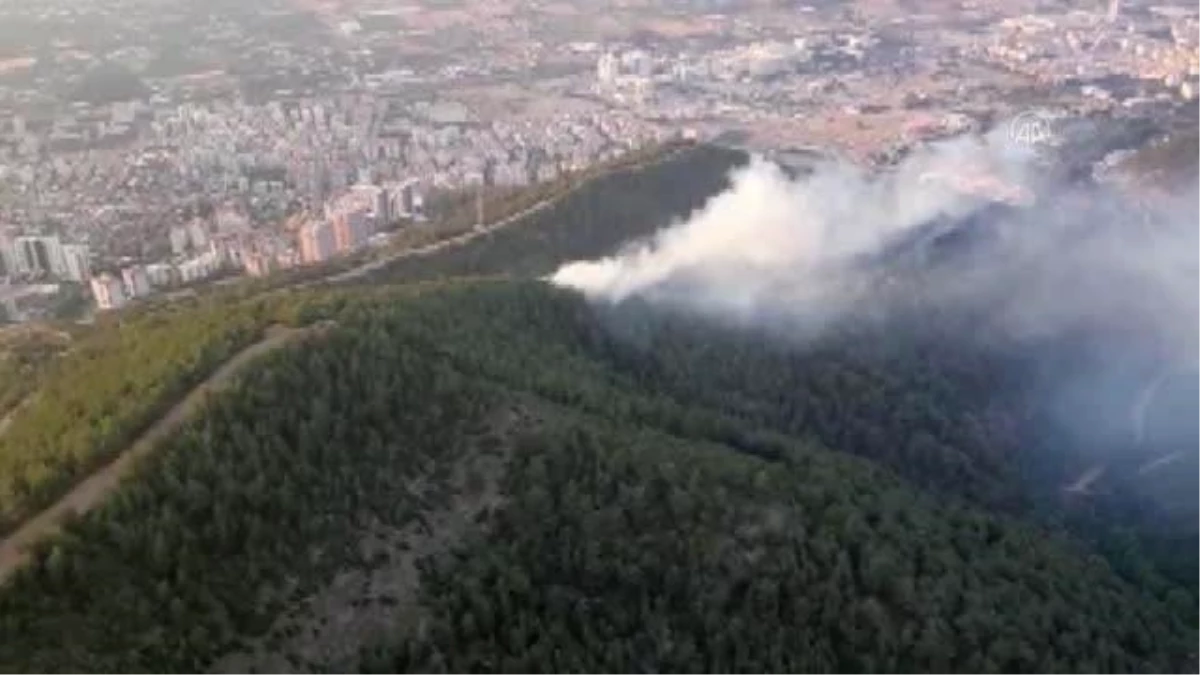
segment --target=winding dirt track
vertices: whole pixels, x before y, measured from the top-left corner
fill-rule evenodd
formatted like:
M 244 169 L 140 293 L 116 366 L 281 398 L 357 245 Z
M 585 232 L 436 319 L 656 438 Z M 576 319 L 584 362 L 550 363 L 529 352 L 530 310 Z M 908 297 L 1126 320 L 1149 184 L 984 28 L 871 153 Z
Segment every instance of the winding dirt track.
M 0 542 L 0 585 L 26 561 L 29 545 L 56 531 L 72 514 L 83 514 L 98 506 L 136 465 L 137 461 L 148 454 L 200 409 L 212 394 L 226 388 L 244 367 L 259 357 L 292 342 L 314 330 L 272 326 L 262 340 L 247 347 L 225 362 L 204 381 L 194 388 L 111 462 L 84 479 L 52 505 L 26 521 L 14 532 Z
M 349 281 L 386 267 L 393 263 L 406 258 L 428 256 L 447 249 L 464 245 L 477 238 L 491 233 L 545 209 L 558 201 L 562 197 L 550 197 L 542 200 L 516 213 L 483 226 L 446 239 L 439 240 L 419 247 L 397 251 L 366 263 L 358 267 L 323 278 L 321 282 L 336 283 Z

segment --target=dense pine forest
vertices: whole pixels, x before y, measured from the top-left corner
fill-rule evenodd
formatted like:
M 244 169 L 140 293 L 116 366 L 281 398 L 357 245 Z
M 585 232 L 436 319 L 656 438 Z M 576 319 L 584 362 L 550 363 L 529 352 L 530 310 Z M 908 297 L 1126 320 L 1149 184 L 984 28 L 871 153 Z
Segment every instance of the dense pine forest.
M 255 285 L 109 318 L 48 365 L 29 404 L 0 437 L 0 524 L 9 530 L 112 457 L 215 366 L 278 325 L 324 327 L 258 360 L 147 458 L 110 498 L 39 544 L 32 560 L 0 585 L 0 669 L 8 671 L 331 671 L 426 672 L 765 671 L 1191 671 L 1197 664 L 1196 530 L 1158 518 L 1154 501 L 1131 489 L 1064 500 L 1060 484 L 1084 466 L 1078 449 L 1024 414 L 1027 377 L 1015 357 L 954 339 L 950 325 L 851 326 L 806 344 L 634 303 L 602 306 L 536 280 L 567 259 L 601 255 L 686 213 L 722 186 L 739 153 L 699 145 L 680 160 L 595 177 L 550 209 L 443 255 L 403 259 L 354 284 L 297 288 Z
M 813 435 L 776 433 L 735 411 L 647 388 L 629 370 L 612 368 L 608 325 L 579 298 L 535 284 L 492 281 L 318 305 L 308 318 L 332 319 L 337 327 L 321 340 L 276 355 L 146 463 L 139 479 L 46 547 L 0 596 L 4 639 L 0 663 L 18 669 L 194 670 L 231 651 L 282 646 L 298 625 L 275 621 L 346 569 L 386 569 L 398 551 L 364 550 L 360 539 L 373 531 L 401 531 L 496 483 L 499 494 L 454 547 L 421 563 L 420 604 L 389 640 L 364 644 L 360 663 L 293 662 L 292 667 L 374 667 L 424 670 L 797 669 L 1163 670 L 1179 667 L 1189 655 L 1195 597 L 1177 586 L 1134 586 L 1078 540 L 1044 532 L 963 502 L 938 502 L 896 473 L 828 449 Z M 399 600 L 372 594 L 368 583 L 355 609 Z M 930 400 L 915 415 L 958 415 Z M 968 456 L 946 471 L 986 472 Z M 698 380 L 692 384 L 713 396 L 737 395 Z M 516 422 L 496 413 L 513 407 L 530 421 Z M 459 481 L 455 474 L 477 465 L 479 475 Z M 479 464 L 489 452 L 503 463 Z

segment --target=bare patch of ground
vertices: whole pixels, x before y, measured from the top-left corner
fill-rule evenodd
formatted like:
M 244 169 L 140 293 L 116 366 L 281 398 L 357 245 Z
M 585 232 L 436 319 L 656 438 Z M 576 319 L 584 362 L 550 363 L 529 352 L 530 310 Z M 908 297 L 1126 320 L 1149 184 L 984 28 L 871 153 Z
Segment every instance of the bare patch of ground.
M 500 487 L 515 441 L 541 421 L 524 405 L 507 405 L 491 413 L 480 435 L 467 439 L 462 458 L 455 463 L 448 484 L 451 495 L 449 502 L 424 512 L 411 524 L 398 529 L 377 522 L 364 530 L 360 544 L 366 559 L 378 562 L 368 569 L 344 570 L 327 586 L 278 619 L 268 634 L 249 649 L 223 657 L 211 669 L 217 673 L 276 672 L 351 672 L 357 669 L 361 648 L 372 644 L 393 642 L 399 632 L 417 625 L 421 621 L 419 560 L 451 549 L 467 534 L 479 531 L 484 514 L 504 505 Z M 409 495 L 419 502 L 437 501 L 438 484 L 422 478 L 409 484 Z

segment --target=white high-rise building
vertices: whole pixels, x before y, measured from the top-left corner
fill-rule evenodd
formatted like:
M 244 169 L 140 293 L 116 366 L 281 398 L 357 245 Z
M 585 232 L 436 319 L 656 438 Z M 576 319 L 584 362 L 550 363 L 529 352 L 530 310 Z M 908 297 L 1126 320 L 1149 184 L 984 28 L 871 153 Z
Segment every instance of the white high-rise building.
M 391 201 L 388 191 L 384 188 L 379 188 L 374 195 L 373 203 L 371 211 L 371 215 L 375 219 L 377 226 L 381 226 L 390 222 L 393 216 L 391 210 Z
M 91 278 L 90 263 L 90 252 L 87 244 L 68 244 L 62 246 L 62 255 L 64 263 L 65 272 L 62 276 L 66 279 L 81 283 Z
M 145 268 L 140 265 L 135 265 L 124 268 L 121 273 L 127 295 L 132 298 L 144 297 L 150 294 L 151 288 Z
M 191 243 L 194 250 L 199 251 L 207 250 L 209 242 L 209 234 L 207 224 L 203 220 L 192 220 L 188 227 L 188 232 Z
M 66 278 L 68 272 L 66 260 L 64 254 L 63 247 L 58 237 L 42 237 L 42 243 L 46 249 L 49 260 L 49 270 L 52 275 L 61 278 Z
M 14 242 L 17 261 L 21 273 L 32 274 L 50 274 L 62 277 L 66 276 L 66 266 L 63 256 L 62 245 L 57 236 L 25 236 L 16 238 Z
M 146 266 L 145 270 L 148 281 L 152 287 L 162 287 L 167 286 L 173 283 L 178 275 L 178 272 L 173 265 L 166 263 L 153 263 Z
M 601 83 L 608 84 L 615 80 L 620 75 L 618 58 L 610 52 L 607 52 L 600 56 L 597 63 L 597 78 Z
M 418 180 L 414 178 L 389 184 L 387 191 L 387 220 L 399 217 L 411 217 L 415 215 L 417 198 Z
M 179 275 L 179 280 L 184 283 L 188 283 L 209 277 L 219 269 L 221 264 L 212 251 L 208 251 L 178 264 L 177 268 Z
M 22 273 L 14 241 L 6 237 L 0 236 L 0 277 L 7 276 L 14 276 Z
M 651 75 L 653 67 L 653 61 L 649 54 L 645 51 L 640 49 L 634 49 L 623 53 L 620 58 L 620 63 L 621 69 L 639 77 L 647 77 Z
M 169 240 L 172 254 L 176 256 L 180 256 L 184 254 L 188 248 L 189 240 L 188 230 L 184 227 L 180 226 L 172 226 L 169 231 Z
M 38 255 L 38 251 L 33 237 L 21 236 L 13 240 L 13 248 L 15 252 L 16 269 L 19 274 L 34 274 L 43 271 L 41 261 Z

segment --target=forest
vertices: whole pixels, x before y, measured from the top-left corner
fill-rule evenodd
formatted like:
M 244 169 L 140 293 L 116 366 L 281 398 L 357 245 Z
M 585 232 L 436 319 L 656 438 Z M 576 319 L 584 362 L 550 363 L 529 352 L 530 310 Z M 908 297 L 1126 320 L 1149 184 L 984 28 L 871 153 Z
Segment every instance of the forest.
M 365 554 L 357 539 L 373 527 L 403 528 L 465 498 L 451 478 L 465 457 L 494 451 L 505 457 L 498 481 L 503 498 L 448 550 L 422 560 L 416 625 L 362 642 L 357 663 L 292 659 L 292 669 L 462 670 L 952 670 L 1155 671 L 1184 669 L 1194 649 L 1195 595 L 1171 582 L 1132 583 L 1080 539 L 930 492 L 885 465 L 828 449 L 818 434 L 780 433 L 737 411 L 738 392 L 696 376 L 687 395 L 646 387 L 632 365 L 612 367 L 613 325 L 578 297 L 534 282 L 461 281 L 350 294 L 306 304 L 303 296 L 289 298 L 302 320 L 332 319 L 337 327 L 319 342 L 274 354 L 139 469 L 139 476 L 103 507 L 71 524 L 0 592 L 0 666 L 7 670 L 198 670 L 229 653 L 284 644 L 299 628 L 280 621 L 344 570 L 387 568 L 393 550 Z M 914 399 L 910 427 L 884 430 L 902 452 L 925 433 L 933 447 L 954 442 L 959 411 L 948 397 Z M 535 422 L 519 428 L 495 424 L 490 412 L 513 403 L 539 411 Z M 946 470 L 948 477 L 988 471 L 973 451 Z M 686 341 L 656 336 L 654 352 L 688 358 Z M 367 593 L 356 611 L 397 600 Z M 836 403 L 849 404 L 857 389 L 847 384 Z M 751 373 L 757 365 L 749 353 L 737 362 Z
M 1170 666 L 1140 650 L 1152 639 L 1135 627 L 1150 617 L 1110 625 L 1098 618 L 1137 604 L 1103 566 L 1034 540 L 1028 532 L 969 512 L 941 511 L 885 479 L 863 476 L 852 467 L 824 461 L 799 448 L 775 463 L 731 454 L 728 447 L 691 443 L 588 423 L 525 445 L 509 473 L 510 504 L 491 523 L 487 539 L 434 564 L 421 591 L 432 616 L 425 631 L 393 648 L 367 649 L 367 669 L 426 672 L 625 672 L 636 669 L 651 672 L 984 672 L 1132 670 Z M 1087 605 L 1083 620 L 1068 608 Z
M 242 347 L 252 343 L 273 319 L 267 303 L 252 302 L 241 305 L 210 303 L 198 306 L 183 305 L 162 310 L 109 318 L 85 334 L 62 355 L 39 368 L 39 383 L 0 436 L 0 534 L 8 531 L 29 514 L 51 502 L 78 479 L 107 461 L 203 376 Z
M 208 373 L 277 324 L 327 328 L 259 359 L 139 465 L 112 497 L 37 545 L 32 560 L 0 585 L 0 671 L 431 672 L 764 671 L 1193 672 L 1197 667 L 1196 531 L 1159 518 L 1155 501 L 1119 485 L 1083 500 L 1063 500 L 1061 483 L 1079 469 L 1082 449 L 1028 416 L 1023 405 L 1034 380 L 1019 358 L 957 339 L 951 319 L 842 327 L 804 344 L 643 304 L 603 305 L 538 280 L 564 260 L 606 254 L 703 204 L 743 154 L 696 145 L 665 161 L 592 176 L 549 208 L 479 240 L 426 257 L 401 259 L 367 279 L 336 285 L 249 284 L 108 316 L 44 364 L 27 405 L 0 436 L 0 532 L 10 530 L 115 454 Z
M 590 179 L 586 175 L 577 178 L 583 188 L 571 192 L 569 196 L 513 225 L 436 256 L 403 259 L 372 276 L 375 282 L 396 282 L 464 276 L 501 274 L 534 277 L 550 274 L 559 264 L 583 257 L 611 253 L 630 240 L 639 239 L 700 207 L 705 199 L 727 187 L 729 169 L 744 163 L 747 157 L 740 152 L 707 145 L 683 146 L 681 150 L 665 149 L 666 156 L 641 170 L 608 172 Z M 520 210 L 502 203 L 490 207 L 502 213 Z M 529 204 L 528 200 L 517 200 L 521 208 Z
M 388 283 L 449 278 L 466 275 L 545 274 L 574 257 L 609 253 L 630 239 L 646 236 L 675 218 L 682 218 L 727 184 L 727 171 L 748 161 L 743 152 L 681 140 L 670 140 L 628 152 L 608 162 L 564 174 L 557 179 L 519 189 L 494 188 L 484 195 L 484 216 L 487 224 L 518 215 L 543 202 L 550 208 L 530 213 L 502 229 L 487 234 L 463 246 L 446 249 L 436 255 L 401 258 L 368 276 L 368 282 Z M 478 222 L 474 191 L 443 194 L 428 206 L 430 221 L 421 224 L 407 223 L 394 233 L 396 243 L 381 250 L 369 249 L 320 264 L 282 271 L 266 278 L 243 280 L 234 286 L 244 298 L 271 290 L 321 282 L 330 277 L 403 250 L 422 247 L 472 232 Z

